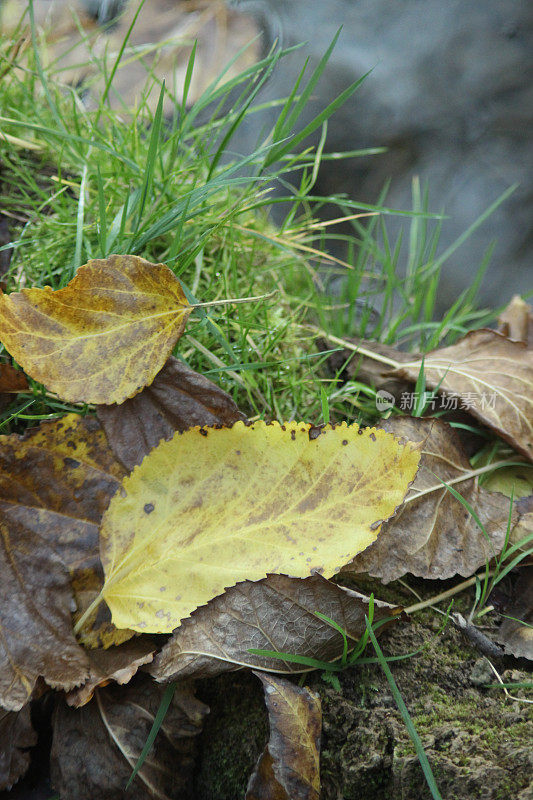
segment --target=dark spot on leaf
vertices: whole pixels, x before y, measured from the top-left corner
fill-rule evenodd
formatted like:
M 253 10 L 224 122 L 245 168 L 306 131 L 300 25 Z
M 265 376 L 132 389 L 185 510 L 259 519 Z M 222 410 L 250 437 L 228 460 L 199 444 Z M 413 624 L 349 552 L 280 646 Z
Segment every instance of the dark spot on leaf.
M 372 431 L 369 435 L 369 438 L 374 441 L 376 441 L 376 436 Z
M 382 521 L 383 520 L 378 520 L 370 525 L 370 529 L 372 530 L 376 530 L 381 525 Z
M 311 441 L 316 439 L 321 435 L 322 431 L 322 430 L 321 426 L 313 426 L 309 429 L 308 434 L 310 442 Z
M 201 428 L 199 432 L 202 436 L 207 437 L 208 435 L 208 431 L 206 429 L 202 428 Z
M 146 514 L 150 514 L 154 509 L 154 504 L 152 503 L 148 503 L 144 505 L 144 511 Z
M 75 442 L 70 440 L 66 443 L 67 447 L 74 449 L 74 450 L 77 449 L 77 444 L 76 446 Z
M 69 457 L 65 457 L 63 460 L 65 465 L 66 466 L 74 469 L 80 466 L 80 461 L 74 459 Z
M 357 435 L 362 435 L 363 433 L 363 429 L 361 428 L 359 428 L 357 432 L 359 434 Z
M 282 431 L 286 431 L 286 425 L 281 425 L 281 429 Z
M 296 432 L 293 430 L 291 430 L 291 440 L 294 441 L 295 441 L 296 436 Z
M 344 439 L 342 442 L 342 445 L 345 446 L 348 444 L 348 440 Z
M 236 455 L 241 455 L 241 451 L 239 450 L 237 450 L 235 451 Z

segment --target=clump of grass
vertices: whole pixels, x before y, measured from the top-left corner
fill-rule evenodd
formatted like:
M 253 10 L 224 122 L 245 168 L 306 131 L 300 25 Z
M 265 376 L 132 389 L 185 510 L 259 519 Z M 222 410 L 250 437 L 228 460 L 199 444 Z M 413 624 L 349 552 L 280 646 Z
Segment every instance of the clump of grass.
M 56 66 L 43 67 L 45 42 L 36 29 L 30 1 L 29 13 L 32 48 L 20 48 L 16 36 L 0 40 L 0 127 L 0 204 L 11 225 L 13 257 L 5 279 L 7 292 L 26 286 L 64 286 L 84 262 L 113 253 L 132 253 L 170 265 L 193 302 L 278 292 L 274 298 L 252 304 L 198 310 L 175 354 L 224 387 L 248 414 L 283 419 L 298 417 L 319 421 L 324 413 L 350 419 L 362 416 L 357 403 L 320 369 L 327 355 L 316 350 L 315 334 L 304 325 L 311 320 L 338 334 L 370 335 L 388 342 L 407 341 L 414 346 L 434 346 L 477 325 L 482 315 L 474 309 L 475 286 L 461 297 L 441 323 L 433 320 L 439 272 L 448 254 L 435 258 L 438 227 L 430 235 L 427 203 L 416 189 L 413 211 L 405 215 L 410 228 L 410 253 L 406 281 L 397 276 L 399 242 L 389 242 L 386 220 L 393 211 L 382 204 L 367 206 L 343 196 L 319 197 L 312 194 L 320 162 L 332 157 L 323 151 L 327 119 L 357 88 L 359 81 L 350 86 L 302 129 L 299 119 L 337 39 L 311 75 L 302 74 L 292 94 L 272 104 L 278 108 L 277 122 L 251 154 L 230 158 L 232 135 L 244 119 L 261 108 L 260 88 L 287 53 L 276 49 L 231 80 L 222 73 L 194 102 L 187 102 L 196 51 L 189 58 L 182 100 L 175 100 L 172 120 L 163 117 L 163 99 L 168 90 L 147 67 L 145 87 L 134 108 L 115 111 L 108 102 L 119 61 L 127 52 L 127 36 L 117 56 L 89 54 L 106 85 L 95 110 L 89 111 L 82 100 L 88 88 L 65 85 Z M 36 384 L 0 414 L 2 433 L 72 409 L 85 413 L 86 408 L 66 406 Z M 353 234 L 341 237 L 315 218 L 319 208 L 334 203 L 353 228 Z M 340 296 L 330 297 L 324 287 L 323 271 L 343 277 Z M 276 228 L 268 218 L 270 205 L 284 201 L 288 208 L 284 221 Z M 342 238 L 347 250 L 346 262 L 327 255 L 330 240 Z M 323 131 L 318 147 L 296 151 L 312 131 Z M 148 99 L 153 91 L 159 92 L 158 108 L 152 113 Z M 273 184 L 285 186 L 285 195 L 272 197 Z

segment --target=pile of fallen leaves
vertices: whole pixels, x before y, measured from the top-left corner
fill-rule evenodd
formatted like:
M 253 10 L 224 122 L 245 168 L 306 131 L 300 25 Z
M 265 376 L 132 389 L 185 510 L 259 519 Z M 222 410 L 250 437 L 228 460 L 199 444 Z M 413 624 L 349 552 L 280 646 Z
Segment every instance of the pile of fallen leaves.
M 171 270 L 133 255 L 90 261 L 63 290 L 27 289 L 0 297 L 0 338 L 15 362 L 0 364 L 0 401 L 28 388 L 25 373 L 63 400 L 95 407 L 87 416 L 70 414 L 18 435 L 0 436 L 0 588 L 0 789 L 10 787 L 26 772 L 35 738 L 29 707 L 55 689 L 51 775 L 62 800 L 121 796 L 160 712 L 165 710 L 164 727 L 130 787 L 132 797 L 193 798 L 195 741 L 208 708 L 194 696 L 194 680 L 241 668 L 253 669 L 263 684 L 271 728 L 270 740 L 249 781 L 247 799 L 274 797 L 293 800 L 319 798 L 320 703 L 316 694 L 280 676 L 309 670 L 302 662 L 258 654 L 265 650 L 334 662 L 360 641 L 369 623 L 397 617 L 399 610 L 346 588 L 330 580 L 339 571 L 365 572 L 386 582 L 409 573 L 430 579 L 469 576 L 500 553 L 507 537 L 518 544 L 530 530 L 530 497 L 511 505 L 506 495 L 480 486 L 459 432 L 443 419 L 392 416 L 375 428 L 248 420 L 224 391 L 171 355 L 193 309 Z M 456 344 L 419 358 L 369 343 L 351 343 L 359 369 L 368 369 L 375 385 L 416 383 L 422 367 L 427 387 L 462 398 L 491 390 L 496 400 L 485 408 L 472 403 L 471 414 L 514 447 L 513 469 L 533 456 L 533 365 L 530 309 L 516 301 L 507 312 L 505 331 L 476 330 Z M 499 630 L 505 645 L 513 654 L 531 656 L 531 627 L 515 622 Z M 472 516 L 449 489 L 453 485 L 477 513 Z

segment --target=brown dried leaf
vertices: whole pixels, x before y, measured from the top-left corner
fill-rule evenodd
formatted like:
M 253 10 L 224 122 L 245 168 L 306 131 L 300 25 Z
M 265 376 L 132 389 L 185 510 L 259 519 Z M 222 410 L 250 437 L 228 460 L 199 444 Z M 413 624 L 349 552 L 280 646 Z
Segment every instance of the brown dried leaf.
M 531 306 L 522 299 L 519 295 L 515 295 L 506 308 L 498 318 L 498 328 L 499 332 L 511 339 L 523 342 L 533 348 L 533 310 Z
M 177 688 L 164 720 L 164 731 L 157 738 L 148 756 L 125 796 L 125 786 L 143 748 L 160 705 L 165 687 L 158 686 L 147 676 L 138 676 L 126 686 L 113 685 L 96 689 L 93 701 L 78 709 L 69 708 L 61 698 L 55 712 L 51 765 L 52 783 L 62 800 L 79 800 L 84 797 L 93 800 L 121 800 L 126 796 L 134 800 L 193 800 L 192 780 L 195 749 L 194 737 L 201 731 L 203 719 L 209 708 L 195 698 L 190 687 L 182 684 Z
M 393 519 L 383 524 L 381 532 L 376 541 L 344 569 L 350 572 L 368 572 L 386 582 L 396 579 L 409 572 L 417 576 L 429 579 L 444 579 L 457 575 L 470 576 L 480 566 L 500 552 L 504 542 L 509 512 L 509 500 L 499 493 L 489 492 L 478 486 L 477 478 L 468 478 L 472 471 L 458 436 L 448 424 L 439 420 L 402 417 L 395 417 L 381 423 L 383 428 L 399 437 L 421 444 L 421 460 L 419 470 L 404 505 Z M 455 489 L 466 499 L 477 512 L 488 534 L 488 540 L 468 512 L 439 481 L 457 481 L 463 475 L 466 479 L 453 484 Z M 514 512 L 513 521 L 518 517 Z
M 522 342 L 512 340 L 493 330 L 481 329 L 469 333 L 454 345 L 431 352 L 425 356 L 424 371 L 427 387 L 434 389 L 440 384 L 440 391 L 459 395 L 471 414 L 507 441 L 518 451 L 533 461 L 533 349 Z M 421 359 L 417 358 L 398 367 L 394 374 L 416 382 L 422 364 Z
M 80 687 L 69 692 L 66 697 L 67 704 L 74 707 L 79 707 L 86 704 L 93 696 L 95 689 L 106 685 L 113 681 L 122 685 L 129 682 L 141 666 L 151 662 L 157 649 L 156 645 L 146 637 L 131 640 L 121 645 L 107 649 L 97 649 L 88 651 L 89 667 L 89 676 L 87 681 Z
M 83 682 L 88 674 L 88 662 L 84 652 L 77 643 L 72 632 L 71 613 L 74 607 L 69 575 L 61 561 L 44 538 L 14 521 L 8 526 L 0 521 L 0 584 L 2 588 L 2 603 L 0 609 L 0 706 L 16 712 L 29 700 L 39 675 L 52 687 L 69 690 Z
M 104 259 L 95 259 L 80 267 L 75 277 L 62 289 L 53 292 L 50 287 L 25 289 L 9 295 L 0 293 L 0 339 L 11 354 L 30 376 L 67 401 L 93 403 L 120 403 L 137 393 L 153 380 L 164 364 L 182 333 L 191 310 L 180 283 L 165 264 L 153 264 L 137 256 L 127 255 L 112 255 Z
M 32 726 L 30 718 L 30 709 L 28 705 L 17 712 L 0 710 L 0 790 L 9 789 L 25 774 L 30 762 L 30 755 L 27 749 L 37 744 L 37 735 Z
M 145 387 L 141 393 L 119 405 L 115 404 L 98 406 L 97 415 L 105 431 L 110 447 L 126 469 L 130 471 L 163 439 L 170 440 L 176 431 L 183 431 L 195 426 L 214 426 L 220 424 L 230 426 L 238 420 L 246 419 L 229 395 L 202 375 L 197 373 L 172 355 L 149 387 Z
M 496 641 L 503 645 L 506 653 L 519 657 L 525 657 L 533 662 L 533 566 L 521 568 L 520 576 L 515 584 L 514 591 L 516 599 L 512 606 L 505 611 L 506 616 L 496 635 Z
M 125 473 L 108 448 L 104 434 L 97 420 L 72 414 L 52 422 L 46 422 L 23 435 L 0 436 L 0 514 L 9 539 L 17 541 L 17 546 L 31 542 L 50 561 L 62 563 L 69 572 L 80 614 L 101 590 L 103 573 L 99 557 L 98 528 L 102 515 Z M 87 639 L 91 646 L 98 646 L 101 641 L 117 643 L 132 634 L 122 632 L 117 636 L 106 609 L 102 608 L 95 626 L 97 630 Z M 30 565 L 34 581 L 39 582 L 39 572 L 45 569 L 35 558 Z M 60 582 L 71 595 L 68 577 L 59 569 Z M 66 607 L 71 611 L 69 599 Z
M 14 368 L 11 364 L 5 363 L 0 363 L 0 394 L 7 393 L 16 393 L 27 390 L 29 387 L 27 379 L 23 372 Z
M 295 673 L 308 671 L 307 667 L 286 661 L 251 654 L 248 649 L 265 649 L 311 657 L 325 661 L 333 661 L 342 654 L 343 640 L 339 633 L 320 619 L 315 612 L 319 611 L 337 622 L 346 632 L 353 646 L 365 630 L 365 616 L 368 612 L 368 598 L 331 582 L 318 575 L 303 579 L 296 579 L 281 575 L 270 575 L 263 580 L 242 582 L 195 611 L 178 629 L 156 657 L 149 671 L 159 681 L 210 677 L 246 666 L 282 673 Z M 392 615 L 393 607 L 375 600 L 374 618 L 379 619 Z
M 263 684 L 270 725 L 270 740 L 259 759 L 249 782 L 245 800 L 318 800 L 320 792 L 320 765 L 321 705 L 319 696 L 305 687 L 299 687 L 287 680 L 262 673 L 255 673 Z

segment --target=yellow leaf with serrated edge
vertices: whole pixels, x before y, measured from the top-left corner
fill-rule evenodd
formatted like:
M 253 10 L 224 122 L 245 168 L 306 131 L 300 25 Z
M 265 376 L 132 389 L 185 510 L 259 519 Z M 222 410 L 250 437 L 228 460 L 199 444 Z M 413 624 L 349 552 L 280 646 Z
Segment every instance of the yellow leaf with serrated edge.
M 401 445 L 390 433 L 344 424 L 319 429 L 303 423 L 269 424 L 260 421 L 248 426 L 238 421 L 232 428 L 194 428 L 156 447 L 123 482 L 123 489 L 114 496 L 103 519 L 99 548 L 106 578 L 101 597 L 109 604 L 115 626 L 147 632 L 169 632 L 197 608 L 241 580 L 259 580 L 274 572 L 302 578 L 316 571 L 328 578 L 375 540 L 381 522 L 395 513 L 415 476 L 420 456 L 411 444 Z
M 0 293 L 0 340 L 26 373 L 66 401 L 102 404 L 119 403 L 134 395 L 151 382 L 163 366 L 182 333 L 191 310 L 179 281 L 165 264 L 153 264 L 134 255 L 113 255 L 103 259 L 92 260 L 80 267 L 75 277 L 62 289 L 54 291 L 49 287 L 24 289 L 8 295 Z

